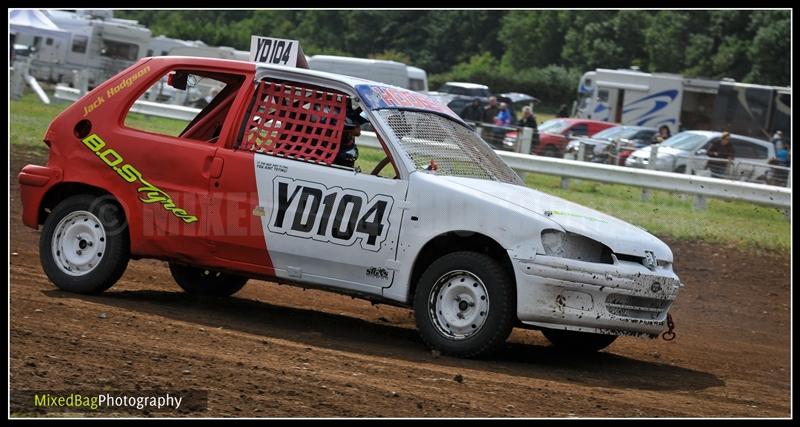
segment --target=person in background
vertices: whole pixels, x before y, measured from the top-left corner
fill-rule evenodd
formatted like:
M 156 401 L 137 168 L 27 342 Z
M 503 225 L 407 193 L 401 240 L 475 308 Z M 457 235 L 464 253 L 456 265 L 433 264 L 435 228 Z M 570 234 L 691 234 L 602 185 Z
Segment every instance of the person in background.
M 522 110 L 523 116 L 517 123 L 518 126 L 532 128 L 533 131 L 531 143 L 531 150 L 538 145 L 539 141 L 538 126 L 536 118 L 534 114 L 531 106 L 525 106 Z
M 506 103 L 501 103 L 498 112 L 494 118 L 495 126 L 507 126 L 512 123 L 512 119 L 511 114 Z
M 556 116 L 558 118 L 565 118 L 569 117 L 569 112 L 568 112 L 566 104 L 562 104 Z
M 497 104 L 497 97 L 491 96 L 488 101 L 487 107 L 484 107 L 482 121 L 486 123 L 493 123 L 495 118 L 499 111 Z
M 667 125 L 663 125 L 658 128 L 658 133 L 654 135 L 653 139 L 653 143 L 658 144 L 671 137 L 671 133 L 669 128 Z
M 724 162 L 719 160 L 715 161 L 708 161 L 708 167 L 712 171 L 712 176 L 720 177 L 726 175 L 728 164 L 735 159 L 735 151 L 733 146 L 730 141 L 730 136 L 729 132 L 723 132 L 720 139 L 713 142 L 707 152 L 708 156 L 714 159 L 723 159 L 729 162 Z
M 463 108 L 459 115 L 466 121 L 479 122 L 483 120 L 483 110 L 480 105 L 480 98 L 475 98 L 470 104 Z
M 771 142 L 774 144 L 776 152 L 782 148 L 783 148 L 784 143 L 783 142 L 783 136 L 782 131 L 778 130 L 777 130 L 772 137 Z
M 518 122 L 517 125 L 523 127 L 528 127 L 534 129 L 535 132 L 537 128 L 537 121 L 532 109 L 530 106 L 524 106 L 522 110 L 523 116 Z

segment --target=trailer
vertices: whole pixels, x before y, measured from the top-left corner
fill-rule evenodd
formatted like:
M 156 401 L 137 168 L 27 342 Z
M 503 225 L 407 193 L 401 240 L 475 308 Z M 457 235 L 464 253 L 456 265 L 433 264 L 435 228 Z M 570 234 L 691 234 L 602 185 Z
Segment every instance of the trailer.
M 680 75 L 664 73 L 646 73 L 635 70 L 620 70 L 598 69 L 586 73 L 582 76 L 578 89 L 578 99 L 573 113 L 574 117 L 619 123 L 625 125 L 659 127 L 666 124 L 673 133 L 685 129 L 727 131 L 758 138 L 768 138 L 777 129 L 789 134 L 791 88 L 744 84 L 729 80 L 715 80 L 699 78 L 686 78 Z
M 111 11 L 101 11 L 96 14 L 90 14 L 88 10 L 78 13 L 54 10 L 28 11 L 45 18 L 47 23 L 52 24 L 52 28 L 41 28 L 43 26 L 13 27 L 17 34 L 16 43 L 34 47 L 37 51 L 36 58 L 32 61 L 30 72 L 35 78 L 53 83 L 73 83 L 75 72 L 84 74 L 90 88 L 106 80 L 145 56 L 146 49 L 151 39 L 151 31 L 135 21 L 112 18 Z

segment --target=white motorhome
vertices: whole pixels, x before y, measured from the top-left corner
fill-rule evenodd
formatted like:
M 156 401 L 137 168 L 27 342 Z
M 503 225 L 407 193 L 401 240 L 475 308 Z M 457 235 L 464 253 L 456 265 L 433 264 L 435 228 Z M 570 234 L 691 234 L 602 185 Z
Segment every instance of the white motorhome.
M 149 43 L 146 55 L 147 57 L 156 56 L 169 56 L 171 50 L 177 48 L 190 47 L 203 47 L 207 46 L 205 43 L 199 40 L 191 41 L 170 38 L 160 34 L 159 36 L 152 38 Z
M 225 46 L 216 47 L 203 44 L 197 44 L 190 46 L 178 46 L 170 49 L 168 55 L 171 56 L 188 56 L 213 58 L 248 61 L 250 56 L 249 52 L 237 50 L 231 47 Z
M 324 55 L 314 55 L 307 58 L 310 69 L 372 80 L 416 91 L 427 91 L 427 75 L 425 71 L 417 67 L 411 67 L 395 61 Z
M 78 71 L 84 72 L 88 78 L 89 86 L 93 86 L 109 78 L 144 56 L 151 37 L 151 31 L 135 21 L 112 18 L 109 10 L 99 16 L 91 15 L 85 12 L 79 13 L 53 10 L 37 11 L 37 15 L 45 17 L 47 23 L 52 24 L 55 28 L 45 28 L 34 26 L 22 29 L 14 27 L 18 35 L 15 42 L 36 47 L 38 51 L 36 59 L 31 63 L 31 74 L 38 79 L 54 82 L 73 82 L 73 72 Z
M 35 77 L 52 74 L 59 65 L 64 63 L 71 38 L 71 33 L 60 28 L 42 12 L 37 10 L 11 10 L 10 15 L 10 33 L 15 36 L 13 44 L 18 45 L 20 50 L 27 50 L 33 55 L 33 59 L 40 67 L 33 66 L 31 72 Z
M 743 84 L 727 79 L 722 81 L 684 77 L 676 74 L 656 73 L 646 73 L 634 70 L 597 69 L 586 73 L 582 76 L 578 89 L 578 99 L 573 117 L 620 123 L 624 125 L 658 127 L 665 125 L 674 133 L 682 129 L 703 130 L 727 130 L 745 135 L 763 138 L 778 129 L 788 132 L 790 112 L 790 88 Z
M 710 126 L 715 97 L 719 82 L 699 79 L 684 79 L 681 75 L 661 73 L 646 73 L 633 70 L 620 70 L 598 69 L 584 74 L 581 79 L 578 91 L 579 97 L 574 117 L 619 123 L 624 125 L 658 127 L 666 124 L 674 134 L 682 127 L 693 128 L 706 128 Z

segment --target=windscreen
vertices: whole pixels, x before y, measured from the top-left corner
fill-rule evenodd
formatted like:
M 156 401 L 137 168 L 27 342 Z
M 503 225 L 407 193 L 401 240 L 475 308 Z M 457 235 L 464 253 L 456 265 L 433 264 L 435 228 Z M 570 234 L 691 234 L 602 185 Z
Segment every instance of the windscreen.
M 437 166 L 436 174 L 441 175 L 485 179 L 520 185 L 524 185 L 520 177 L 499 158 L 494 152 L 476 133 L 465 126 L 438 114 L 430 112 L 393 109 L 381 109 L 376 112 L 378 116 L 393 133 L 400 145 L 401 150 L 410 157 L 417 170 L 429 170 L 432 160 Z
M 556 120 L 548 120 L 538 127 L 538 132 L 555 133 L 561 133 L 568 125 L 568 121 L 563 120 L 554 119 Z
M 661 145 L 685 151 L 693 151 L 699 149 L 707 140 L 706 136 L 685 132 L 684 133 L 680 133 L 668 139 L 661 144 Z

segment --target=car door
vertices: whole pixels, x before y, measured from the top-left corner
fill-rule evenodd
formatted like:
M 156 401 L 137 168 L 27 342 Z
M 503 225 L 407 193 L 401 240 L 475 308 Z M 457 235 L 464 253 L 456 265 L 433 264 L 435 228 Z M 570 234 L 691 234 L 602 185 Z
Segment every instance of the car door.
M 292 282 L 308 283 L 379 294 L 382 288 L 391 286 L 394 276 L 394 262 L 407 187 L 407 180 L 384 178 L 333 165 L 345 118 L 335 112 L 343 111 L 348 101 L 347 95 L 337 91 L 301 83 L 281 83 L 265 80 L 259 82 L 241 128 L 237 149 L 225 154 L 225 173 L 240 174 L 239 183 L 233 182 L 224 186 L 225 190 L 240 194 L 241 204 L 253 203 L 248 214 L 259 221 L 265 250 L 275 276 Z M 237 248 L 235 243 L 227 242 L 231 250 L 246 251 L 245 247 Z M 242 243 L 253 245 L 250 250 L 259 251 L 254 242 Z M 253 174 L 240 172 L 244 168 L 250 168 Z M 237 165 L 229 172 L 228 163 Z M 256 193 L 244 196 L 252 188 Z
M 746 180 L 750 180 L 756 177 L 758 171 L 762 171 L 766 168 L 758 167 L 758 163 L 762 163 L 766 164 L 769 154 L 767 147 L 761 146 L 756 143 L 741 138 L 731 137 L 731 142 L 735 151 L 735 155 L 733 165 L 733 174 L 737 179 Z
M 148 65 L 132 75 L 144 75 L 138 85 L 124 87 L 112 96 L 131 100 L 112 105 L 119 110 L 119 120 L 98 121 L 95 127 L 97 135 L 102 138 L 107 147 L 116 151 L 113 168 L 133 168 L 125 179 L 135 183 L 137 205 L 128 207 L 141 226 L 148 245 L 144 250 L 155 255 L 167 255 L 185 261 L 202 259 L 208 250 L 207 228 L 209 219 L 208 209 L 210 168 L 218 147 L 213 133 L 219 128 L 211 119 L 215 117 L 224 118 L 230 105 L 222 99 L 237 89 L 236 83 L 231 80 L 219 83 L 226 88 L 213 105 L 195 114 L 194 118 L 182 120 L 154 120 L 133 112 L 132 101 L 144 95 L 150 87 L 144 83 L 151 73 L 163 76 L 178 69 L 188 77 L 215 79 L 228 75 L 206 66 L 175 66 L 158 69 L 159 65 Z

